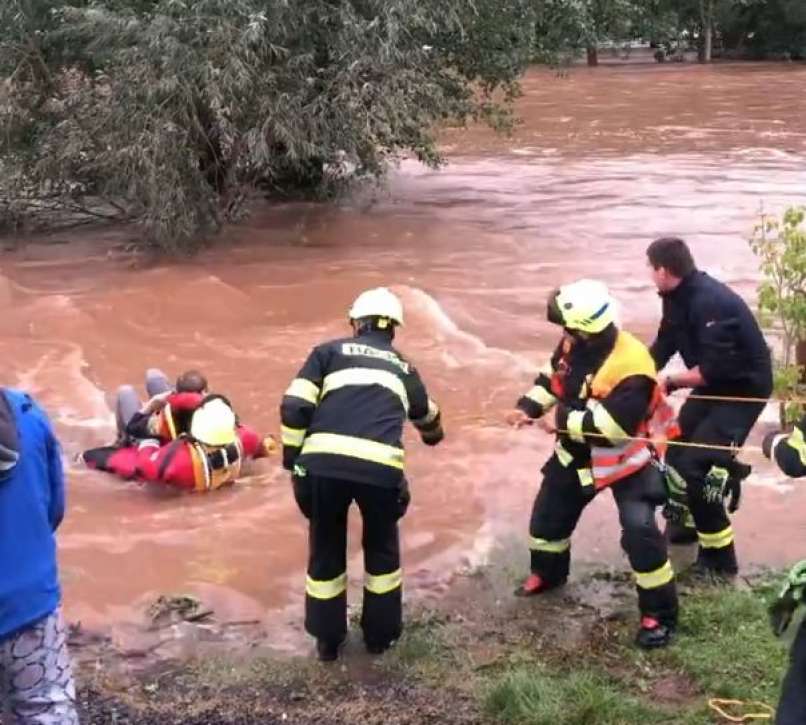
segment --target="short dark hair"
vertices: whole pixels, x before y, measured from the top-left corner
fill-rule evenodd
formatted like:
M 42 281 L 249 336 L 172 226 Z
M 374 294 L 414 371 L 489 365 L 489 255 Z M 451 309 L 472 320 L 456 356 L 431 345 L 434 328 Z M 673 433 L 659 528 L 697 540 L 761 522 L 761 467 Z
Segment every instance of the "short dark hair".
M 678 278 L 683 279 L 696 270 L 696 266 L 690 250 L 685 241 L 676 237 L 663 237 L 652 242 L 647 249 L 647 255 L 650 263 L 654 269 L 664 268 L 671 274 Z
M 189 392 L 198 393 L 202 393 L 207 390 L 208 384 L 206 377 L 202 373 L 197 370 L 190 370 L 182 373 L 177 379 L 176 384 L 176 391 L 180 393 Z

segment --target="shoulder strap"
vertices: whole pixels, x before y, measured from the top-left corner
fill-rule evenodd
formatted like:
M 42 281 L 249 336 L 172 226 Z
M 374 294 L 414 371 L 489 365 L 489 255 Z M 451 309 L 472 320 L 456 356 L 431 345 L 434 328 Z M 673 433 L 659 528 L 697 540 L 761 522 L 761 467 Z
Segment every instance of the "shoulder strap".
M 168 467 L 173 461 L 181 446 L 185 443 L 189 443 L 189 436 L 182 434 L 171 442 L 168 447 L 166 454 L 159 466 L 157 475 L 159 479 L 163 479 Z

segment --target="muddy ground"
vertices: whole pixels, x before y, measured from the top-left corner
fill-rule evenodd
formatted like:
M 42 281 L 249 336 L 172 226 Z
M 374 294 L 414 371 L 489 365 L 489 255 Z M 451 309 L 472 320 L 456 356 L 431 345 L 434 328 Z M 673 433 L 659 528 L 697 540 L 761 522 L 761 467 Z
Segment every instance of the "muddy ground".
M 645 722 L 686 723 L 725 722 L 706 705 L 712 696 L 749 696 L 773 704 L 784 662 L 783 649 L 772 643 L 763 616 L 770 574 L 756 574 L 739 589 L 681 587 L 684 612 L 678 639 L 669 652 L 643 654 L 630 644 L 638 618 L 630 579 L 620 571 L 582 571 L 565 589 L 524 601 L 511 596 L 516 572 L 500 564 L 458 577 L 442 601 L 408 607 L 406 633 L 394 650 L 379 658 L 365 654 L 354 624 L 345 652 L 337 664 L 320 664 L 310 655 L 292 657 L 267 651 L 255 641 L 240 648 L 212 648 L 189 659 L 145 662 L 132 668 L 100 643 L 76 642 L 80 668 L 80 704 L 84 723 L 216 725 L 291 723 L 307 724 L 388 723 L 396 725 L 513 722 L 568 725 Z M 728 660 L 702 668 L 703 659 L 721 660 L 735 638 L 742 667 L 738 672 Z M 546 691 L 571 700 L 552 711 Z M 523 692 L 523 683 L 545 685 L 545 692 Z

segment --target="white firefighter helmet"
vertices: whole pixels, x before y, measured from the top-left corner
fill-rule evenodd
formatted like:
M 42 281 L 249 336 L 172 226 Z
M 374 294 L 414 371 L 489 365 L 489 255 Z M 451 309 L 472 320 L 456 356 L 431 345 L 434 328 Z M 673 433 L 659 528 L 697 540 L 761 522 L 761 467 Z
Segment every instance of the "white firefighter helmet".
M 354 321 L 362 318 L 375 317 L 387 318 L 399 325 L 403 326 L 403 309 L 399 298 L 387 288 L 381 287 L 362 292 L 356 299 L 349 311 L 349 318 Z
M 232 444 L 237 439 L 235 413 L 225 400 L 219 397 L 215 397 L 203 403 L 193 414 L 190 427 L 190 433 L 193 438 L 202 443 L 211 446 L 222 446 Z
M 560 287 L 550 303 L 549 319 L 569 329 L 592 334 L 600 333 L 616 320 L 613 300 L 606 285 L 598 280 L 582 279 L 573 283 Z

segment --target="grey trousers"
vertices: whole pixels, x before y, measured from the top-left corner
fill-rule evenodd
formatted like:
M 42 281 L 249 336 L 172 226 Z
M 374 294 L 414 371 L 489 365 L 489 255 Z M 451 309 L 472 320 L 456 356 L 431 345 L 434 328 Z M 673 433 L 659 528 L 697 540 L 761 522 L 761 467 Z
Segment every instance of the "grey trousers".
M 76 695 L 71 661 L 67 648 L 67 634 L 60 608 L 43 620 L 23 630 L 0 644 L 0 696 L 5 714 L 9 718 L 2 721 L 9 725 L 78 725 L 79 721 L 75 705 Z
M 115 407 L 116 420 L 118 435 L 124 437 L 126 428 L 132 417 L 142 408 L 142 402 L 134 386 L 124 385 L 118 388 Z M 171 390 L 172 386 L 167 376 L 159 369 L 152 368 L 147 370 L 145 380 L 145 387 L 149 399 L 157 395 Z

